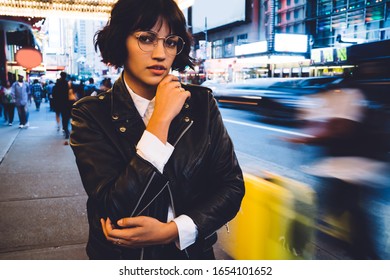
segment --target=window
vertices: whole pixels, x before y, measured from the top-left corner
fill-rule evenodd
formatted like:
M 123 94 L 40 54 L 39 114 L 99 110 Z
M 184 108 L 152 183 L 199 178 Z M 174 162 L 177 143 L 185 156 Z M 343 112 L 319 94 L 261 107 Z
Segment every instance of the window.
M 295 24 L 293 28 L 295 34 L 301 33 L 300 25 L 299 24 Z
M 279 23 L 277 24 L 282 23 L 282 14 L 279 13 L 277 16 L 277 23 Z
M 227 37 L 229 38 L 225 38 L 224 43 L 224 57 L 230 57 L 234 55 L 234 37 Z
M 246 33 L 244 34 L 237 35 L 237 45 L 239 45 L 243 44 L 248 43 L 248 34 Z
M 298 10 L 294 10 L 294 19 L 299 19 L 300 13 L 300 11 Z
M 213 58 L 222 58 L 223 56 L 222 49 L 223 41 L 221 40 L 217 40 L 213 42 L 213 48 L 212 46 L 213 54 Z

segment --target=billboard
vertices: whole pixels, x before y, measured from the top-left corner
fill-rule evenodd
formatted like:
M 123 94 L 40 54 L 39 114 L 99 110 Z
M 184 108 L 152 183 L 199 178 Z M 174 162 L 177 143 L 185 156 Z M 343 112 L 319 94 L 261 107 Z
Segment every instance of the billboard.
M 308 35 L 294 34 L 278 33 L 280 34 L 275 34 L 275 39 L 274 50 L 278 52 L 287 52 L 302 53 L 306 53 L 308 50 Z
M 315 63 L 324 63 L 343 62 L 347 60 L 347 52 L 346 47 L 334 48 L 331 47 L 327 48 L 320 48 L 312 49 L 311 52 L 311 60 Z
M 232 23 L 241 21 L 245 21 L 246 17 L 246 0 L 229 0 L 228 2 L 225 0 L 196 0 L 192 8 L 192 23 L 193 33 L 205 32 L 206 28 L 206 20 L 207 22 L 207 30 L 215 28 L 226 25 Z
M 303 53 L 307 52 L 307 49 L 308 39 L 307 35 L 293 34 L 281 33 L 277 33 L 279 34 L 275 34 L 275 48 L 274 46 L 275 51 L 280 52 L 286 52 Z

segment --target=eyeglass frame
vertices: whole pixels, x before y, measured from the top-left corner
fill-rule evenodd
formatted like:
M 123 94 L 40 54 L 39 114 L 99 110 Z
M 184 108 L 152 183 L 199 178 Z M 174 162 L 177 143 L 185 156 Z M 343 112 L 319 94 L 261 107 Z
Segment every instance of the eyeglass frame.
M 133 35 L 136 37 L 138 46 L 142 51 L 147 52 L 153 52 L 153 51 L 156 47 L 158 43 L 158 40 L 163 40 L 163 44 L 165 51 L 166 49 L 169 54 L 169 48 L 166 47 L 166 40 L 172 37 L 176 37 L 182 42 L 182 46 L 180 51 L 178 53 L 176 50 L 176 54 L 173 54 L 176 56 L 180 54 L 183 50 L 186 43 L 182 37 L 178 35 L 172 34 L 171 34 L 166 37 L 159 37 L 157 33 L 153 31 L 149 30 L 150 31 L 139 31 L 139 33 Z M 143 33 L 147 33 L 155 35 L 156 39 L 154 43 L 154 41 L 150 44 L 154 46 L 152 47 L 154 48 L 149 51 L 146 51 L 142 48 L 140 44 L 142 44 L 139 39 Z

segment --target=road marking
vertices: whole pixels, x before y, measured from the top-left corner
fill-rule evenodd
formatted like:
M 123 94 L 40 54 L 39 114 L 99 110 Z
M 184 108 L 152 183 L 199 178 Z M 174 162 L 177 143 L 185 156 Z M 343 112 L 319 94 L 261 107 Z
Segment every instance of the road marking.
M 226 122 L 241 125 L 255 128 L 273 131 L 288 134 L 303 137 L 308 137 L 313 138 L 314 136 L 312 135 L 301 133 L 285 130 L 281 129 L 273 128 L 265 126 L 260 125 L 256 125 L 244 122 L 242 122 L 223 118 L 224 122 Z

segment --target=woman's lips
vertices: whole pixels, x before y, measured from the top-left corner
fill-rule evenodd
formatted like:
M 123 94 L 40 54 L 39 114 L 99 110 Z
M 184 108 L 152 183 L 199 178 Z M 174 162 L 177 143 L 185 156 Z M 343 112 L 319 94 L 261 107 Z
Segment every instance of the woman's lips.
M 153 74 L 158 75 L 162 75 L 166 72 L 166 68 L 164 66 L 158 65 L 152 65 L 154 66 L 150 66 L 146 68 L 149 69 Z

